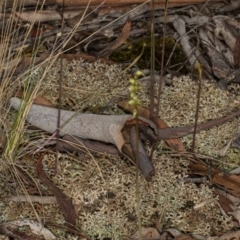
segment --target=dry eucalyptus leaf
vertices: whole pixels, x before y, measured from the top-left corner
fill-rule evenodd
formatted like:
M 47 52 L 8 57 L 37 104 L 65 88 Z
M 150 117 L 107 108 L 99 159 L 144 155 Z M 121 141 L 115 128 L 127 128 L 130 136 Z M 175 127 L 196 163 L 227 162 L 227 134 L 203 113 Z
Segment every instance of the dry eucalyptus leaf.
M 174 238 L 174 240 L 195 240 L 197 239 L 192 236 L 193 235 L 187 234 L 181 234 L 181 235 Z
M 54 106 L 51 101 L 50 101 L 43 97 L 39 95 L 33 100 L 35 101 L 32 101 L 36 104 L 48 107 L 54 107 Z M 24 91 L 20 90 L 15 94 L 15 97 L 22 98 L 23 94 L 23 92 Z
M 71 198 L 70 198 L 66 195 L 63 192 L 60 188 L 54 185 L 44 172 L 42 165 L 42 161 L 44 156 L 44 153 L 38 160 L 36 165 L 36 169 L 38 178 L 42 181 L 44 185 L 48 187 L 48 188 L 56 198 L 58 204 L 61 209 L 62 212 L 65 220 L 66 221 L 65 225 L 71 229 L 75 229 L 74 227 L 76 224 L 76 218 L 77 218 L 75 209 L 72 202 Z
M 29 226 L 33 234 L 40 236 L 42 235 L 45 239 L 46 240 L 53 240 L 57 238 L 46 228 L 38 222 L 31 220 L 26 219 L 24 220 L 17 220 L 4 223 L 3 222 L 0 226 L 0 232 L 4 234 L 8 235 L 10 230 L 8 229 L 16 229 L 17 227 L 28 226 Z
M 168 231 L 166 232 L 168 232 L 173 236 L 176 238 L 182 235 L 180 231 L 174 228 L 170 228 L 166 230 Z
M 112 52 L 113 51 L 123 44 L 128 38 L 131 32 L 131 23 L 129 20 L 124 26 L 121 33 L 120 34 L 114 43 L 109 46 L 108 46 L 100 52 L 99 52 L 98 56 L 103 56 L 110 55 Z
M 231 213 L 230 213 L 238 222 L 238 226 L 240 226 L 240 209 L 238 208 L 237 208 Z
M 217 237 L 208 237 L 207 240 L 224 240 L 239 239 L 240 237 L 240 230 L 232 232 L 228 232 L 228 233 L 221 235 L 223 236 Z
M 159 240 L 161 236 L 160 235 L 158 231 L 154 228 L 150 227 L 151 228 L 146 228 L 142 227 L 142 238 L 149 240 Z M 138 231 L 132 235 L 131 238 L 133 240 L 139 240 L 139 233 Z

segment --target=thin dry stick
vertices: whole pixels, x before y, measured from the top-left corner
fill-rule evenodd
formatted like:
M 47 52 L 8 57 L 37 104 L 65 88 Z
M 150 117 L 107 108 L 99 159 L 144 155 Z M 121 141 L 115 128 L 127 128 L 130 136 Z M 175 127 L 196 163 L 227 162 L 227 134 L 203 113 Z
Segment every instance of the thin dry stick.
M 165 4 L 164 17 L 163 36 L 162 50 L 161 67 L 160 76 L 158 88 L 157 105 L 155 117 L 157 118 L 159 113 L 160 102 L 160 98 L 162 87 L 162 81 L 164 69 L 164 64 L 165 48 L 165 44 L 166 32 L 167 16 L 168 4 L 168 0 L 165 0 Z
M 140 199 L 139 182 L 139 138 L 139 127 L 138 114 L 137 112 L 136 119 L 136 126 L 135 124 L 136 132 L 136 202 L 137 208 L 136 206 L 137 213 L 138 223 L 139 239 L 142 240 L 142 227 L 141 220 L 140 203 Z
M 154 86 L 155 82 L 155 73 L 154 75 L 155 67 L 155 38 L 154 19 L 154 4 L 155 4 L 154 0 L 152 0 L 151 3 L 151 60 L 150 79 L 150 110 L 150 120 L 154 121 L 154 100 L 155 90 Z M 152 157 L 154 150 L 155 141 L 154 141 L 152 142 L 151 143 L 152 147 L 151 145 L 150 159 L 152 159 Z
M 61 113 L 61 109 L 62 91 L 62 87 L 63 69 L 63 57 L 62 53 L 63 49 L 63 43 L 61 48 L 60 63 L 60 71 L 59 88 L 59 93 L 58 114 L 57 126 L 56 135 L 56 147 L 55 164 L 55 169 L 54 171 L 56 176 L 57 171 L 57 167 L 59 155 L 59 147 L 60 129 L 60 125 Z M 61 14 L 61 33 L 63 37 L 64 21 L 64 2 L 63 0 L 62 6 L 62 10 L 60 16 Z
M 199 76 L 199 80 L 197 96 L 197 100 L 196 109 L 195 118 L 194 129 L 193 134 L 192 147 L 191 151 L 194 152 L 196 137 L 197 126 L 198 120 L 199 111 L 200 99 L 201 92 L 202 78 L 202 71 L 200 63 L 197 60 L 196 64 L 197 70 L 198 68 Z
M 154 0 L 152 0 L 151 3 L 151 59 L 150 64 L 151 62 L 150 77 L 150 113 L 150 120 L 154 121 L 154 91 L 155 93 L 154 85 L 155 81 L 154 77 L 155 63 L 155 39 L 154 22 Z
M 153 115 L 153 119 L 150 118 L 151 120 L 155 121 L 154 119 L 157 119 L 159 114 L 160 101 L 160 97 L 162 88 L 162 82 L 164 67 L 164 60 L 165 46 L 166 30 L 167 18 L 168 0 L 165 0 L 164 20 L 163 35 L 162 55 L 161 62 L 160 78 L 158 84 L 159 84 L 158 87 L 157 101 L 156 112 L 157 113 L 153 114 L 154 107 L 150 109 L 150 116 Z M 150 155 L 150 159 L 151 159 L 154 151 L 154 143 L 152 143 L 151 151 Z M 155 105 L 153 101 L 154 97 L 153 93 L 151 93 L 152 95 L 152 103 L 150 103 L 154 106 Z M 154 84 L 154 79 L 151 79 L 151 85 Z M 151 61 L 155 63 L 155 56 L 153 55 L 151 56 L 154 56 L 154 59 L 150 59 L 153 60 Z M 155 44 L 151 47 L 154 48 Z M 152 72 L 152 69 L 151 70 Z M 154 69 L 153 70 L 154 72 Z M 153 87 L 154 89 L 154 86 Z

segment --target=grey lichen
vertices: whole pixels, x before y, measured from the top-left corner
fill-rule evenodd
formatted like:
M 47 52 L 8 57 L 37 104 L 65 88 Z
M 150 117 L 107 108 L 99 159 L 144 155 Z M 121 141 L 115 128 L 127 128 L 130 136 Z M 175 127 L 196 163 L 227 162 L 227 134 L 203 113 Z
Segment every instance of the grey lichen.
M 111 65 L 104 64 L 99 61 L 90 64 L 86 63 L 82 60 L 69 62 L 66 60 L 62 61 L 64 66 L 63 75 L 62 109 L 64 109 L 76 111 L 83 108 L 96 113 L 98 112 L 100 108 L 109 104 L 116 106 L 115 100 L 121 97 L 127 97 L 128 93 L 127 89 L 129 74 L 125 73 L 120 65 L 115 64 Z M 50 100 L 53 104 L 57 105 L 58 101 L 59 81 L 59 76 L 60 62 L 58 61 L 52 65 L 54 66 L 45 74 L 44 81 L 40 89 L 40 94 Z M 34 82 L 37 83 L 38 79 L 44 72 L 44 66 L 37 71 L 38 77 L 34 76 Z M 105 112 L 115 114 L 109 107 L 109 112 Z M 111 100 L 114 101 L 110 103 Z
M 115 239 L 127 239 L 137 228 L 135 205 L 135 167 L 125 160 L 118 157 L 104 154 L 92 155 L 84 155 L 80 160 L 75 156 L 68 154 L 60 154 L 59 169 L 57 176 L 51 178 L 68 196 L 72 197 L 77 213 L 79 223 L 85 233 L 91 237 L 97 236 L 101 239 L 108 237 Z M 222 216 L 218 206 L 213 204 L 208 204 L 198 211 L 194 211 L 192 206 L 214 197 L 213 191 L 205 184 L 197 186 L 193 183 L 185 183 L 184 179 L 187 175 L 188 162 L 183 158 L 175 159 L 162 151 L 166 148 L 161 141 L 153 157 L 153 162 L 156 173 L 151 183 L 147 183 L 141 176 L 140 181 L 140 191 L 142 223 L 144 227 L 155 226 L 160 229 L 164 227 L 175 227 L 182 231 L 207 235 L 211 234 L 211 227 L 224 233 L 234 227 L 231 218 L 226 218 Z M 89 64 L 82 61 L 64 62 L 64 69 L 62 105 L 65 110 L 76 110 L 82 109 L 88 112 L 99 112 L 109 114 L 123 113 L 116 105 L 118 98 L 128 98 L 128 74 L 124 73 L 119 65 L 108 65 L 98 62 Z M 161 97 L 160 116 L 169 126 L 182 126 L 194 123 L 198 83 L 186 76 L 173 80 L 173 85 L 169 87 L 164 86 Z M 233 101 L 228 95 L 217 88 L 214 83 L 203 80 L 199 117 L 199 122 L 201 122 L 223 116 L 237 108 L 240 101 L 239 95 L 234 95 Z M 218 151 L 229 141 L 237 130 L 238 119 L 233 119 L 232 121 L 197 134 L 196 152 L 202 153 L 214 157 L 218 155 Z M 59 63 L 57 61 L 46 75 L 40 90 L 40 94 L 54 103 L 58 103 Z M 149 107 L 149 97 L 143 87 L 139 95 L 144 106 Z M 48 153 L 45 157 L 47 168 L 54 164 L 53 154 Z M 182 140 L 188 149 L 191 145 L 192 136 L 186 136 Z M 32 84 L 38 81 L 37 76 L 41 76 L 44 70 L 42 67 L 34 76 Z M 56 211 L 59 221 L 63 221 L 54 205 L 52 211 Z M 233 154 L 231 150 L 222 160 L 227 162 L 229 155 Z M 235 159 L 234 163 L 238 164 L 234 154 L 231 158 Z M 24 158 L 20 160 L 24 162 Z
M 173 79 L 173 86 L 164 86 L 161 96 L 160 112 L 159 117 L 165 121 L 170 127 L 190 125 L 194 123 L 195 119 L 196 103 L 196 99 L 198 88 L 198 82 L 191 79 L 187 76 L 178 77 Z M 239 94 L 239 90 L 233 94 L 230 95 L 225 92 L 220 90 L 216 85 L 216 83 L 204 79 L 202 83 L 198 123 L 224 116 L 239 109 L 240 98 Z M 218 157 L 218 153 L 231 139 L 238 130 L 239 128 L 239 118 L 232 119 L 233 120 L 219 126 L 214 127 L 206 131 L 203 131 L 197 134 L 196 148 L 196 152 L 206 154 L 214 157 Z M 184 137 L 182 140 L 187 148 L 191 149 L 192 139 L 192 135 Z M 149 96 L 143 92 L 143 102 L 147 107 L 149 104 Z M 235 150 L 235 154 L 231 156 L 232 162 L 234 157 L 237 164 L 237 155 L 240 152 Z M 222 159 L 226 162 L 228 157 Z

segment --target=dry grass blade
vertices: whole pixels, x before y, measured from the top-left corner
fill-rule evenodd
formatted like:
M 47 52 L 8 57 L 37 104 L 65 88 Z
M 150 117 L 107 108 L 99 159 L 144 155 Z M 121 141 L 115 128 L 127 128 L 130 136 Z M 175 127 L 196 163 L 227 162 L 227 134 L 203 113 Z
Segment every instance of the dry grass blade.
M 37 175 L 40 180 L 48 187 L 56 198 L 59 205 L 63 213 L 64 218 L 66 222 L 66 226 L 67 226 L 70 228 L 75 229 L 76 221 L 76 213 L 71 199 L 63 193 L 61 189 L 60 189 L 51 182 L 46 175 L 43 170 L 42 163 L 42 159 L 43 161 L 44 153 L 39 159 L 36 166 Z
M 100 52 L 99 52 L 98 56 L 108 56 L 116 49 L 124 43 L 128 38 L 130 34 L 131 30 L 131 23 L 129 20 L 124 26 L 121 33 L 120 34 L 116 40 L 112 45 L 108 46 Z
M 79 151 L 83 150 L 85 154 L 60 153 L 59 170 L 57 175 L 53 177 L 54 154 L 50 152 L 46 155 L 42 165 L 38 161 L 38 173 L 44 170 L 47 176 L 51 176 L 51 182 L 66 194 L 60 195 L 53 186 L 49 185 L 62 200 L 71 195 L 77 215 L 67 221 L 75 225 L 75 220 L 82 225 L 82 229 L 92 238 L 129 239 L 130 235 L 139 227 L 139 234 L 136 238 L 153 236 L 153 229 L 145 236 L 142 226 L 152 226 L 156 223 L 156 228 L 161 229 L 162 225 L 169 227 L 169 222 L 182 231 L 189 232 L 193 229 L 210 234 L 206 224 L 209 220 L 214 228 L 216 221 L 220 228 L 228 221 L 219 214 L 212 216 L 207 205 L 203 208 L 208 213 L 203 213 L 204 219 L 199 219 L 196 227 L 191 217 L 192 209 L 187 209 L 186 200 L 201 202 L 214 197 L 211 190 L 202 182 L 197 185 L 191 183 L 187 183 L 182 180 L 188 173 L 188 164 L 184 155 L 170 156 L 169 151 L 161 140 L 152 157 L 152 163 L 156 170 L 151 184 L 147 183 L 131 164 L 118 156 L 104 153 L 98 153 L 93 155 L 91 150 L 98 151 L 106 150 L 105 145 L 95 145 L 96 141 L 77 140 L 71 136 L 65 136 L 60 144 L 64 150 Z M 132 29 L 128 22 L 123 29 L 124 33 L 113 37 L 119 38 L 114 45 L 107 48 L 112 50 L 126 40 L 130 32 L 136 29 L 136 22 L 141 21 L 148 22 L 149 16 L 147 1 L 142 1 L 144 8 L 144 12 L 139 5 L 138 11 L 131 10 L 131 14 L 113 15 L 107 16 L 101 24 L 106 26 L 86 31 L 81 28 L 85 23 L 80 25 L 82 18 L 76 18 L 74 24 L 69 27 L 68 31 L 63 31 L 54 38 L 56 32 L 52 33 L 51 51 L 50 55 L 45 54 L 41 64 L 35 64 L 39 57 L 38 50 L 43 46 L 42 41 L 46 39 L 45 32 L 32 38 L 31 31 L 38 23 L 32 21 L 42 6 L 38 6 L 27 25 L 11 16 L 9 9 L 3 20 L 5 27 L 0 39 L 3 55 L 0 62 L 1 78 L 0 100 L 2 116 L 1 126 L 5 131 L 8 137 L 2 157 L 1 162 L 11 170 L 11 175 L 7 184 L 14 194 L 19 193 L 21 200 L 27 202 L 5 204 L 6 208 L 18 205 L 25 207 L 21 216 L 36 219 L 41 223 L 42 218 L 52 221 L 58 221 L 56 233 L 58 239 L 61 231 L 67 239 L 68 230 L 59 228 L 60 224 L 65 222 L 57 206 L 42 206 L 37 203 L 32 204 L 32 196 L 41 195 L 46 196 L 50 193 L 43 186 L 39 185 L 34 166 L 39 154 L 32 154 L 37 147 L 49 137 L 46 132 L 44 136 L 33 136 L 30 130 L 26 129 L 26 120 L 31 108 L 36 106 L 31 104 L 39 94 L 52 101 L 55 107 L 59 102 L 58 90 L 59 76 L 59 67 L 57 59 L 67 48 L 69 40 L 74 37 L 72 53 L 77 45 L 85 42 L 89 51 L 94 43 L 93 36 L 98 33 L 95 39 L 104 34 L 104 30 L 115 29 L 120 32 L 127 20 L 131 21 Z M 63 65 L 63 85 L 62 108 L 77 113 L 86 111 L 103 116 L 119 114 L 125 117 L 125 113 L 116 107 L 117 98 L 122 100 L 127 98 L 127 75 L 118 64 L 114 67 L 119 71 L 113 70 L 112 66 L 106 66 L 101 62 L 90 64 L 78 59 L 69 63 L 64 58 Z M 168 137 L 178 137 L 193 131 L 193 124 L 189 120 L 192 116 L 192 106 L 185 104 L 190 98 L 186 100 L 184 96 L 189 95 L 193 96 L 191 89 L 197 90 L 190 79 L 180 78 L 178 82 L 166 87 L 161 94 L 160 115 L 171 127 L 187 125 L 191 127 L 159 130 L 160 139 Z M 18 71 L 17 66 L 30 43 L 34 45 L 28 71 L 22 72 L 20 76 L 12 76 Z M 13 91 L 18 88 L 23 89 L 19 113 L 9 109 L 7 103 Z M 139 140 L 138 129 L 130 137 L 140 162 L 141 154 L 144 150 Z M 144 107 L 149 106 L 149 94 L 143 88 L 137 93 Z M 14 11 L 19 11 L 18 16 L 23 16 L 19 4 L 28 4 L 30 0 L 20 1 L 4 1 L 5 4 L 18 4 L 12 6 Z M 148 132 L 140 126 L 140 136 L 152 142 L 156 137 L 153 132 L 153 128 Z M 199 122 L 208 119 L 215 119 L 228 113 L 220 112 L 217 107 L 217 115 L 200 116 Z M 179 139 L 166 139 L 173 148 L 185 147 Z M 222 179 L 218 176 L 213 176 L 217 182 L 227 182 L 231 191 L 231 183 L 237 184 L 237 179 Z M 97 116 L 93 124 L 95 131 L 92 136 L 96 137 L 96 125 L 107 120 Z M 207 131 L 199 133 L 207 133 L 199 137 L 208 143 L 212 143 L 213 139 L 208 138 Z M 22 167 L 23 175 L 29 174 L 29 182 L 20 175 L 16 166 Z M 108 149 L 112 154 L 122 149 L 122 143 L 119 139 L 119 149 Z M 196 148 L 200 151 L 207 145 L 196 144 Z M 205 129 L 211 125 L 203 123 L 198 130 Z M 178 17 L 179 9 L 175 12 L 170 9 L 167 14 L 173 13 Z M 189 146 L 189 136 L 181 140 Z M 100 140 L 106 141 L 107 137 L 104 131 Z M 55 147 L 56 141 L 54 136 L 50 144 Z M 156 1 L 158 5 L 164 2 L 166 10 L 167 1 Z M 68 217 L 65 203 L 59 203 L 65 206 L 64 215 Z M 153 20 L 160 21 L 153 11 Z M 229 231 L 232 222 L 226 227 L 223 231 Z M 94 20 L 98 21 L 102 17 L 106 16 L 98 15 Z M 152 166 L 150 161 L 150 172 L 145 175 L 150 176 L 152 171 Z M 51 0 L 46 0 L 43 11 Z M 159 126 L 167 127 L 162 122 L 158 121 Z M 101 4 L 111 3 L 111 1 L 101 1 Z M 83 35 L 76 41 L 76 34 Z M 85 78 L 85 72 L 90 72 L 89 76 Z M 118 133 L 124 134 L 120 126 Z M 118 141 L 112 137 L 110 143 Z M 168 7 L 175 1 L 169 0 Z M 63 121 L 62 127 L 66 126 L 67 121 Z M 211 86 L 206 84 L 210 94 Z M 207 150 L 213 151 L 212 144 Z M 97 1 L 87 1 L 88 5 Z M 215 148 L 220 149 L 218 141 Z M 56 130 L 55 123 L 51 132 Z M 154 28 L 152 34 L 154 46 Z M 115 75 L 109 74 L 108 70 L 112 71 Z M 182 101 L 183 105 L 174 105 Z M 220 122 L 211 122 L 212 126 Z M 19 211 L 13 217 L 20 216 Z M 182 0 L 181 4 L 190 3 Z M 136 124 L 129 121 L 129 126 Z M 10 222 L 9 216 L 3 215 Z M 59 0 L 57 6 L 64 2 Z M 159 83 L 152 82 L 153 87 Z M 88 140 L 90 130 L 86 133 Z M 114 132 L 113 136 L 121 135 Z M 104 44 L 99 49 L 106 48 Z M 95 69 L 97 73 L 96 79 L 94 73 Z M 174 87 L 180 90 L 176 93 Z M 43 116 L 38 122 L 47 117 Z M 167 26 L 174 24 L 167 22 Z M 87 118 L 87 125 L 91 124 Z M 76 131 L 70 133 L 75 136 Z M 228 136 L 224 135 L 224 142 Z M 5 213 L 4 209 L 0 207 L 1 211 Z M 141 115 L 139 109 L 137 116 Z M 145 155 L 144 160 L 149 161 Z M 83 49 L 81 44 L 78 49 Z M 46 177 L 41 178 L 46 182 Z M 27 184 L 34 181 L 33 185 Z M 78 237 L 75 232 L 73 237 Z M 160 10 L 156 14 L 164 12 Z M 152 69 L 154 75 L 154 63 Z M 71 1 L 65 0 L 67 4 Z M 81 128 L 78 126 L 73 130 Z M 148 20 L 143 20 L 142 16 Z

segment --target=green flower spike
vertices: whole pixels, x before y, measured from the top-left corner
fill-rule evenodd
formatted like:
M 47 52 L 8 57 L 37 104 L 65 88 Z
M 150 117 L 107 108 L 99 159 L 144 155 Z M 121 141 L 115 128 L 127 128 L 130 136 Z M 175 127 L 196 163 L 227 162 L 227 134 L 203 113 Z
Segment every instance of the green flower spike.
M 130 84 L 131 84 L 129 88 L 130 96 L 130 101 L 129 99 L 128 104 L 132 105 L 134 107 L 133 112 L 133 118 L 137 118 L 138 114 L 138 106 L 141 105 L 141 101 L 138 99 L 137 94 L 138 91 L 140 87 L 139 84 L 139 77 L 145 76 L 144 75 L 141 71 L 137 71 L 134 75 L 134 78 L 130 78 L 129 80 Z

